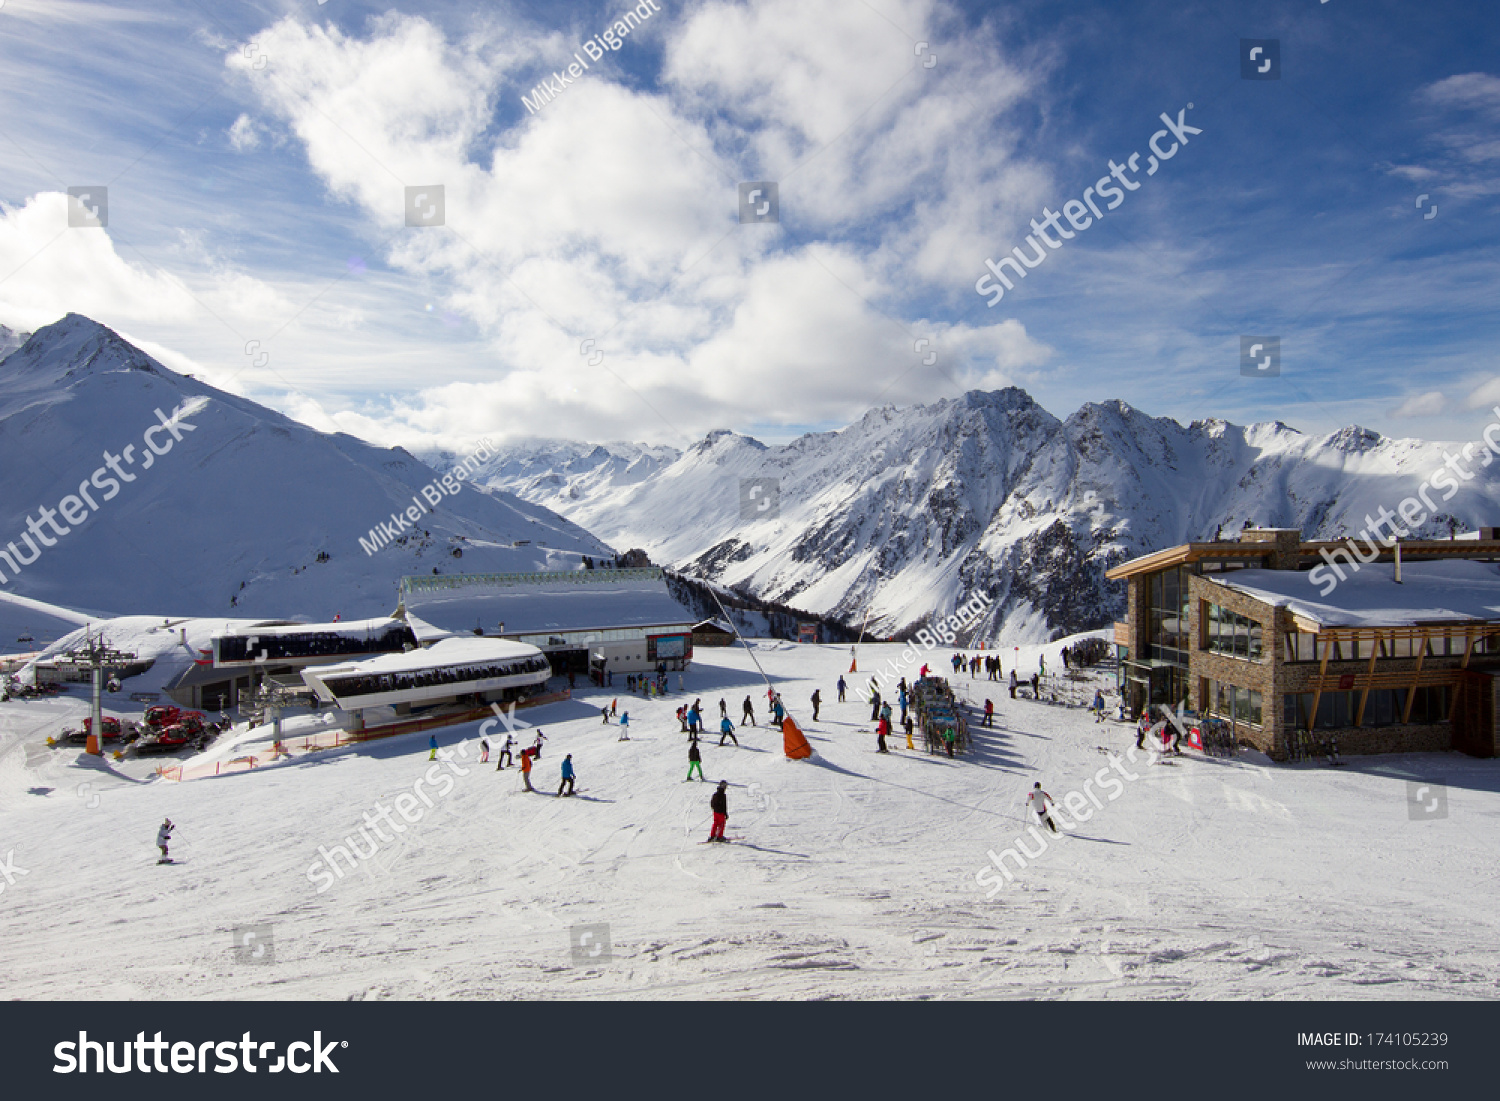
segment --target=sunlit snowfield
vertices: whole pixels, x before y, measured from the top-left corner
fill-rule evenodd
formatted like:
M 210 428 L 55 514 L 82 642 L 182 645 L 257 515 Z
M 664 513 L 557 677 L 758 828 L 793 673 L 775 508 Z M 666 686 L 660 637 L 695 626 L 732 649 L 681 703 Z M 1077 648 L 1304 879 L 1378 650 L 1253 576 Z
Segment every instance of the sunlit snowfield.
M 739 749 L 703 741 L 707 778 L 729 780 L 731 845 L 707 845 L 711 783 L 687 782 L 686 740 L 672 715 L 683 695 L 648 702 L 617 689 L 518 714 L 548 733 L 533 795 L 522 792 L 518 772 L 479 766 L 475 725 L 441 733 L 444 747 L 472 738 L 451 790 L 429 785 L 419 821 L 320 894 L 308 867 L 430 770 L 425 733 L 223 778 L 177 783 L 149 779 L 153 764 L 129 761 L 115 777 L 79 765 L 77 749 L 46 750 L 43 737 L 85 713 L 83 697 L 0 705 L 0 853 L 13 869 L 1 895 L 0 985 L 15 998 L 1492 998 L 1500 994 L 1494 853 L 1500 836 L 1500 764 L 1450 754 L 1351 759 L 1345 768 L 1273 765 L 1253 754 L 1234 762 L 1190 753 L 1168 766 L 1126 761 L 1122 789 L 1072 835 L 1054 843 L 991 900 L 975 875 L 1032 823 L 1021 800 L 1035 779 L 1062 800 L 1134 740 L 1132 729 L 1074 709 L 1009 698 L 1001 684 L 957 677 L 975 700 L 995 699 L 997 719 L 968 760 L 905 751 L 879 756 L 859 685 L 900 646 L 861 646 L 848 704 L 835 703 L 834 681 L 849 668 L 849 648 L 760 643 L 757 652 L 818 751 L 812 761 L 785 761 L 778 732 L 745 727 Z M 715 728 L 721 695 L 736 719 L 748 693 L 763 724 L 765 691 L 746 651 L 700 649 L 685 684 Z M 236 958 L 234 929 L 270 924 L 269 963 Z M 575 963 L 570 930 L 606 925 L 610 953 Z M 174 867 L 155 864 L 154 833 L 164 814 L 178 822 Z M 614 697 L 631 714 L 630 742 L 601 722 L 597 705 Z M 1408 779 L 1447 785 L 1445 817 L 1427 817 L 1437 787 L 1412 804 Z M 574 754 L 581 797 L 554 798 L 563 754 Z M 808 697 L 816 686 L 825 700 L 821 721 L 811 724 Z M 1022 672 L 1034 669 L 1036 647 L 1021 649 Z

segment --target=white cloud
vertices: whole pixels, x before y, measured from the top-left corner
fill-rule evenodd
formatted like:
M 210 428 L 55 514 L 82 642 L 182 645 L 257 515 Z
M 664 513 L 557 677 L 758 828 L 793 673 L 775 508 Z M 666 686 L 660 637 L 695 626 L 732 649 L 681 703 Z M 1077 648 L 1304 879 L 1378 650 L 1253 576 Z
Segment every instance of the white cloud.
M 256 123 L 246 114 L 241 113 L 236 119 L 227 132 L 231 146 L 238 152 L 247 152 L 260 147 L 261 141 Z
M 1389 413 L 1393 418 L 1422 417 L 1436 416 L 1447 409 L 1447 399 L 1441 391 L 1430 391 L 1425 393 L 1408 397 L 1396 408 Z
M 427 20 L 391 13 L 372 22 L 363 38 L 289 16 L 254 37 L 264 69 L 233 48 L 225 59 L 270 117 L 294 134 L 333 198 L 356 206 L 393 267 L 434 287 L 440 304 L 477 323 L 493 361 L 487 378 L 452 382 L 356 411 L 332 414 L 298 403 L 318 424 L 418 445 L 493 432 L 683 441 L 723 423 L 806 423 L 858 416 L 873 400 L 926 400 L 955 384 L 1001 384 L 1048 357 L 1015 320 L 977 329 L 945 327 L 941 375 L 912 350 L 916 325 L 889 303 L 972 286 L 981 236 L 1002 236 L 1048 192 L 1048 177 L 996 129 L 994 116 L 1028 93 L 1027 74 L 1006 63 L 983 32 L 942 44 L 939 64 L 925 70 L 914 51 L 913 34 L 938 42 L 942 12 L 923 0 L 905 0 L 880 15 L 864 4 L 766 2 L 743 7 L 709 4 L 668 25 L 662 92 L 635 91 L 596 67 L 533 116 L 514 109 L 544 71 L 566 65 L 576 44 L 557 32 L 481 23 L 464 39 L 449 39 Z M 736 224 L 737 182 L 780 174 L 783 226 Z M 404 227 L 404 187 L 435 184 L 444 187 L 445 226 L 426 230 Z M 590 337 L 605 361 L 592 366 L 578 345 Z M 497 101 L 514 126 L 493 133 Z
M 182 279 L 145 265 L 129 263 L 116 250 L 107 228 L 69 228 L 67 195 L 61 192 L 39 192 L 18 208 L 0 204 L 0 321 L 32 331 L 73 311 L 107 322 L 113 319 L 165 321 L 183 319 L 194 309 L 193 299 Z
M 1465 406 L 1470 409 L 1487 408 L 1500 403 L 1500 377 L 1490 379 L 1473 390 L 1465 400 Z

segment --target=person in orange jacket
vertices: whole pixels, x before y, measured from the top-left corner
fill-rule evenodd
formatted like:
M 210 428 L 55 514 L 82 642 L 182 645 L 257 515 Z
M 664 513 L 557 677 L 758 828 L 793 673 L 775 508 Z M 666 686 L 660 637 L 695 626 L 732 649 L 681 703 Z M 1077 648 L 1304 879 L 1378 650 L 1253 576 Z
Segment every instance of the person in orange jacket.
M 533 751 L 530 747 L 522 750 L 520 759 L 521 769 L 524 784 L 527 791 L 534 791 L 530 781 L 530 775 L 532 768 L 533 761 L 532 757 Z

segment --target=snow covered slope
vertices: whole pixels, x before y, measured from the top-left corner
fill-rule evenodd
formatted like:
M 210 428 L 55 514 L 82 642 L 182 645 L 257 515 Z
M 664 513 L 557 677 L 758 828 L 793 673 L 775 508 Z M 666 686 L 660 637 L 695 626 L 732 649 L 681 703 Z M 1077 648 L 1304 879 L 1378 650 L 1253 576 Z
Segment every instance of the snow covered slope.
M 0 325 L 0 360 L 4 359 L 10 353 L 23 345 L 29 337 L 29 333 L 17 332 L 4 325 Z
M 491 484 L 549 504 L 617 547 L 641 546 L 658 562 L 857 626 L 868 611 L 873 632 L 896 633 L 950 613 L 978 589 L 996 602 L 978 637 L 1039 640 L 1106 624 L 1123 610 L 1123 587 L 1105 582 L 1105 569 L 1132 556 L 1190 540 L 1232 535 L 1246 523 L 1301 527 L 1307 538 L 1335 537 L 1364 527 L 1364 514 L 1395 506 L 1444 463 L 1444 445 L 1382 436 L 1356 427 L 1315 438 L 1278 422 L 1241 427 L 1218 420 L 1182 424 L 1145 415 L 1122 402 L 1089 403 L 1062 422 L 1015 388 L 903 409 L 879 408 L 841 432 L 809 435 L 776 449 L 727 431 L 717 431 L 659 470 L 629 484 L 560 477 L 568 492 L 552 492 L 544 472 L 555 450 L 536 451 L 489 475 Z M 1500 522 L 1500 462 L 1483 469 L 1475 453 L 1475 477 L 1418 533 L 1433 536 Z M 779 505 L 756 511 L 769 497 L 743 498 L 756 478 L 779 489 Z
M 346 435 L 325 435 L 262 407 L 171 371 L 103 326 L 76 314 L 40 330 L 0 364 L 0 549 L 14 542 L 21 558 L 40 555 L 15 576 L 1 559 L 6 591 L 70 606 L 126 613 L 345 618 L 389 613 L 395 606 L 397 579 L 404 574 L 577 568 L 579 554 L 609 554 L 609 549 L 567 519 L 506 493 L 465 486 L 426 512 L 403 524 L 395 541 L 368 555 L 359 542 L 383 521 L 390 525 L 439 474 L 400 449 L 381 450 Z M 71 525 L 61 502 L 86 494 L 95 511 L 76 499 Z M 176 429 L 159 428 L 158 409 Z M 42 508 L 59 512 L 50 528 Z
M 439 732 L 445 751 L 470 739 L 454 770 L 428 761 L 426 732 L 185 784 L 152 780 L 151 759 L 93 768 L 75 748 L 47 750 L 44 735 L 83 716 L 83 697 L 0 704 L 0 851 L 24 871 L 3 892 L 0 988 L 21 999 L 810 999 L 815 998 L 1492 999 L 1500 995 L 1494 912 L 1500 763 L 1444 753 L 1356 759 L 1341 769 L 1188 755 L 1161 767 L 1128 758 L 1133 731 L 1073 709 L 1011 698 L 985 679 L 957 681 L 976 700 L 995 699 L 995 727 L 978 731 L 975 756 L 952 760 L 904 748 L 878 756 L 863 698 L 837 704 L 833 681 L 849 667 L 849 648 L 760 643 L 755 653 L 805 726 L 817 757 L 790 763 L 766 726 L 739 728 L 739 747 L 702 740 L 705 783 L 686 783 L 687 751 L 673 709 L 700 695 L 712 717 L 722 696 L 735 716 L 747 694 L 763 719 L 765 692 L 745 649 L 700 651 L 681 692 L 650 700 L 582 687 L 576 700 L 516 714 L 547 732 L 528 794 L 515 771 L 478 765 L 476 726 Z M 1086 822 L 1040 851 L 1021 798 L 1035 780 Z M 728 780 L 730 845 L 708 845 L 709 797 L 717 779 Z M 1413 820 L 1407 781 L 1446 786 L 1445 816 Z M 990 852 L 1002 853 L 1021 839 L 1034 857 L 996 894 Z M 272 959 L 236 960 L 233 930 L 267 923 Z M 167 814 L 178 824 L 169 868 L 155 865 L 154 830 Z M 577 765 L 579 797 L 555 798 L 563 755 Z M 629 742 L 598 711 L 615 697 L 631 717 Z M 898 657 L 899 646 L 860 646 L 862 671 Z M 572 954 L 581 926 L 608 952 Z M 1096 780 L 1113 769 L 1099 745 L 1123 755 L 1113 789 Z M 807 700 L 817 686 L 825 704 L 813 724 Z M 1036 648 L 1022 649 L 1022 672 L 1036 668 Z

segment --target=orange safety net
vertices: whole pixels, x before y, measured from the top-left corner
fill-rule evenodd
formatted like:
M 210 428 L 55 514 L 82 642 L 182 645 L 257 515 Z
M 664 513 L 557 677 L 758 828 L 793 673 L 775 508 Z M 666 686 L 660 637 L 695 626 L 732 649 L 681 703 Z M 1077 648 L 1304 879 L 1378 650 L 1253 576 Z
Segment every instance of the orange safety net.
M 785 756 L 790 759 L 803 759 L 812 756 L 813 752 L 812 748 L 792 718 L 788 716 L 783 720 L 784 750 Z

